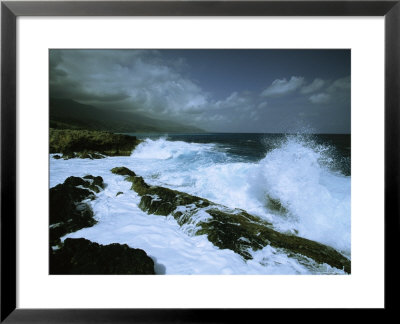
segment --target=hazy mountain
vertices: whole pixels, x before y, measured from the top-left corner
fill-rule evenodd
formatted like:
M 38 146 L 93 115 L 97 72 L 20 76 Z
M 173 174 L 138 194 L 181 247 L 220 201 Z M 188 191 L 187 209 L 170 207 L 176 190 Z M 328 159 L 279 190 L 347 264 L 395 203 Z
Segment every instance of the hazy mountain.
M 82 104 L 73 100 L 56 98 L 50 98 L 50 127 L 53 128 L 101 130 L 105 131 L 126 133 L 154 132 L 168 132 L 172 133 L 180 132 L 185 133 L 204 132 L 204 130 L 191 126 L 180 124 L 176 122 L 156 119 L 141 115 L 137 113 L 111 110 L 100 109 L 90 105 Z

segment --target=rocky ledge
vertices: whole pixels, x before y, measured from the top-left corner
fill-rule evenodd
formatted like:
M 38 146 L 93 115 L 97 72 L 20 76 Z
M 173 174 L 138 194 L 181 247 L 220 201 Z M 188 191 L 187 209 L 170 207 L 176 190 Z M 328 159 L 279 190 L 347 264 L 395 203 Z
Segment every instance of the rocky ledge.
M 60 237 L 86 227 L 91 227 L 97 223 L 89 203 L 105 187 L 102 177 L 89 175 L 81 178 L 72 176 L 66 179 L 63 184 L 58 185 L 50 189 L 50 274 L 154 274 L 154 262 L 143 250 L 130 248 L 128 245 L 114 244 L 104 246 L 82 238 L 76 239 L 67 238 L 62 243 Z
M 132 183 L 131 189 L 135 191 L 141 198 L 139 206 L 142 210 L 150 214 L 167 216 L 172 215 L 181 226 L 185 226 L 194 235 L 207 235 L 209 241 L 221 249 L 229 249 L 239 254 L 245 259 L 252 259 L 251 251 L 259 250 L 268 245 L 285 250 L 289 256 L 302 258 L 304 256 L 313 260 L 318 263 L 325 263 L 331 266 L 351 273 L 351 264 L 350 260 L 334 249 L 320 243 L 293 235 L 279 232 L 273 229 L 271 224 L 240 209 L 232 209 L 200 197 L 158 186 L 150 186 L 139 176 L 125 167 L 118 167 L 111 170 L 114 174 L 125 176 L 125 180 Z M 277 201 L 272 202 L 278 206 Z
M 60 184 L 50 189 L 49 197 L 50 201 L 50 246 L 58 245 L 61 237 L 69 233 L 74 232 L 82 228 L 92 226 L 98 222 L 93 217 L 93 212 L 87 201 L 95 199 L 95 194 L 104 189 L 104 185 L 102 177 L 95 177 L 91 175 L 87 175 L 82 178 L 72 176 L 66 179 L 63 184 Z
M 125 244 L 123 245 L 119 244 L 101 245 L 82 238 L 75 239 L 67 238 L 60 249 L 54 250 L 50 249 L 50 274 L 115 274 L 121 274 L 125 275 L 134 274 L 155 274 L 154 269 L 154 262 L 142 249 L 134 249 Z
M 55 159 L 63 157 L 63 159 L 76 158 L 76 157 L 80 158 L 99 159 L 108 156 L 129 156 L 133 149 L 141 142 L 136 137 L 120 134 L 115 134 L 108 132 L 100 131 L 78 130 L 54 129 L 50 128 L 50 153 L 61 153 L 63 156 L 55 155 Z

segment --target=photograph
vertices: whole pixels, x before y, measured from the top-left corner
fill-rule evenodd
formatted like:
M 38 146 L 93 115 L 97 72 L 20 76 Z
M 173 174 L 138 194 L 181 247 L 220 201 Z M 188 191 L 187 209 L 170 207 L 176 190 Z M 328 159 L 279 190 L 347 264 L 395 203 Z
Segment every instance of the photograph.
M 49 60 L 49 275 L 351 275 L 351 49 L 156 49 L 64 49 L 52 48 L 48 50 Z
M 396 310 L 397 302 L 391 297 L 398 281 L 392 256 L 399 236 L 399 224 L 400 104 L 400 0 L 232 1 L 26 1 L 8 0 L 1 3 L 1 161 L 1 295 L 0 322 L 105 323 L 237 322 L 240 318 L 265 318 L 272 312 L 294 310 L 379 310 Z

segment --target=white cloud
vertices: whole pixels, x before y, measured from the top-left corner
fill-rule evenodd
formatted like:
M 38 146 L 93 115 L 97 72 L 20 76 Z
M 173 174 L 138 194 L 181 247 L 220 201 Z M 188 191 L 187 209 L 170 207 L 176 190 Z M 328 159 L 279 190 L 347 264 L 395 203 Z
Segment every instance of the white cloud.
M 350 100 L 350 76 L 330 81 L 326 81 L 319 79 L 315 79 L 310 85 L 306 86 L 301 89 L 301 93 L 305 94 L 309 93 L 310 94 L 320 89 L 320 92 L 312 95 L 307 99 L 314 104 L 325 104 L 333 102 L 348 101 Z
M 326 83 L 324 80 L 317 78 L 316 77 L 313 82 L 307 85 L 302 87 L 300 91 L 303 94 L 309 94 L 317 91 L 323 87 Z
M 213 102 L 210 101 L 208 104 L 210 109 L 214 110 L 218 110 L 237 111 L 235 112 L 243 111 L 247 111 L 257 109 L 258 102 L 258 98 L 254 94 L 250 92 L 245 91 L 240 93 L 234 92 L 225 99 Z
M 242 105 L 246 103 L 246 98 L 241 96 L 236 92 L 234 92 L 231 94 L 226 98 L 225 99 L 216 101 L 213 105 L 217 108 L 224 109 L 229 108 L 233 108 L 241 104 L 243 104 Z
M 321 104 L 328 103 L 330 101 L 331 97 L 329 94 L 323 93 L 318 93 L 320 94 L 315 94 L 309 97 L 309 100 L 314 104 Z
M 273 81 L 271 85 L 260 94 L 263 96 L 268 97 L 281 96 L 295 91 L 301 87 L 304 83 L 304 78 L 302 77 L 292 76 L 289 81 L 286 78 L 282 79 L 277 79 Z
M 268 103 L 265 101 L 261 101 L 263 102 L 259 103 L 258 107 L 259 109 L 263 109 L 263 108 L 267 107 Z
M 335 92 L 344 91 L 348 91 L 350 90 L 351 82 L 350 76 L 342 78 L 341 78 L 334 81 L 327 89 L 327 91 L 331 93 Z

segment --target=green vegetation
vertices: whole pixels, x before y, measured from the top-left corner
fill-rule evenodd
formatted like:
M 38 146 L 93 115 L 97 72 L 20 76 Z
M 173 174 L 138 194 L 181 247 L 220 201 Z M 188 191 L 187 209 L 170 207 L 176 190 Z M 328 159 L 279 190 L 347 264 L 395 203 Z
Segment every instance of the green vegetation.
M 133 150 L 140 142 L 136 137 L 125 135 L 106 132 L 83 130 L 66 130 L 50 129 L 50 153 L 63 153 L 63 159 L 77 157 L 95 159 L 104 157 L 104 155 L 111 156 L 129 156 Z
M 195 235 L 207 235 L 209 241 L 221 249 L 229 249 L 240 255 L 245 259 L 251 259 L 251 250 L 256 251 L 268 245 L 287 251 L 289 255 L 300 259 L 305 257 L 310 258 L 319 263 L 325 263 L 349 273 L 351 272 L 351 261 L 332 248 L 316 242 L 290 234 L 275 231 L 269 223 L 240 209 L 232 209 L 205 199 L 174 190 L 158 186 L 149 186 L 140 176 L 136 176 L 134 172 L 124 167 L 111 169 L 113 173 L 125 176 L 125 180 L 132 183 L 131 189 L 137 192 L 141 199 L 139 206 L 142 210 L 150 214 L 167 216 L 172 215 L 181 226 L 187 224 L 193 225 Z M 283 207 L 279 202 L 275 201 L 275 210 L 282 211 Z M 209 218 L 195 217 L 199 212 L 206 213 L 210 216 Z

